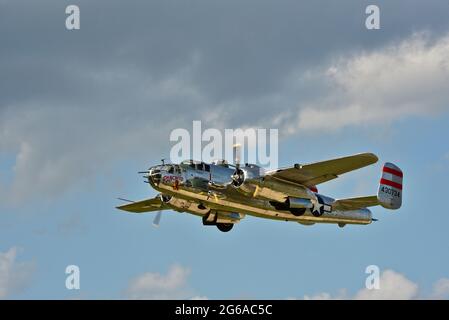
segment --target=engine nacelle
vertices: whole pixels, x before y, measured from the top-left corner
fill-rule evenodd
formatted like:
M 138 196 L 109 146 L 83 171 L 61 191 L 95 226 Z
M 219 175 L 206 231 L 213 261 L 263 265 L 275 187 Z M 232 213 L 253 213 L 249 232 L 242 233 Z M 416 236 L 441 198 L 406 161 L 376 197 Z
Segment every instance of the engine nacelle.
M 243 167 L 239 167 L 235 170 L 233 175 L 232 176 L 232 183 L 235 187 L 239 187 L 245 183 L 246 181 L 251 180 L 258 179 L 264 176 L 264 170 L 263 168 L 253 164 L 247 164 Z
M 303 215 L 306 211 L 308 209 L 312 210 L 313 206 L 313 203 L 311 199 L 303 198 L 288 197 L 286 198 L 288 199 L 283 202 L 274 201 L 270 201 L 270 204 L 277 210 L 281 210 L 290 211 L 293 215 L 298 216 Z
M 264 176 L 263 168 L 253 165 L 247 165 L 242 168 L 237 168 L 232 176 L 232 185 L 240 192 L 248 196 L 251 196 L 262 199 L 280 202 L 285 202 L 288 197 L 297 198 L 314 198 L 315 196 L 313 192 L 307 188 L 299 185 L 277 179 L 274 179 L 269 176 Z M 292 202 L 296 202 L 294 198 Z M 297 205 L 301 205 L 299 202 Z
M 309 209 L 313 207 L 313 203 L 312 203 L 311 199 L 301 198 L 288 197 L 287 199 L 287 203 L 290 209 L 303 209 L 301 208 Z
M 173 210 L 180 212 L 187 212 L 198 215 L 204 215 L 210 211 L 210 209 L 197 203 L 171 196 L 163 195 L 161 195 L 161 200 L 165 203 L 169 205 Z
M 247 164 L 243 167 L 237 167 L 232 176 L 232 185 L 236 188 L 241 192 L 245 194 L 254 194 L 258 185 L 260 184 L 260 181 L 264 174 L 263 168 L 253 164 Z

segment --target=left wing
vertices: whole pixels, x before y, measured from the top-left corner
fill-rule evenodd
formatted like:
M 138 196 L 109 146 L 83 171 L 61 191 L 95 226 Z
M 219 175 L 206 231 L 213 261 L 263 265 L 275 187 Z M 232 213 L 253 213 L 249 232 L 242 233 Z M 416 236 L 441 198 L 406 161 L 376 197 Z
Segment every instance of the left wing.
M 307 187 L 312 187 L 319 184 L 336 178 L 341 174 L 362 168 L 363 167 L 376 163 L 378 160 L 377 156 L 371 153 L 363 153 L 340 158 L 307 164 L 304 165 L 296 164 L 292 167 L 282 168 L 276 170 L 268 171 L 265 175 L 275 178 L 303 185 Z
M 156 197 L 151 199 L 147 199 L 119 206 L 115 207 L 118 209 L 130 212 L 137 213 L 150 212 L 154 211 L 158 211 L 166 209 L 170 209 L 169 208 L 166 204 L 162 202 L 159 196 Z
M 377 197 L 378 196 L 366 196 L 368 197 L 363 197 L 351 198 L 336 200 L 332 205 L 332 209 L 335 210 L 347 211 L 352 210 L 356 210 L 368 207 L 379 205 L 380 203 Z

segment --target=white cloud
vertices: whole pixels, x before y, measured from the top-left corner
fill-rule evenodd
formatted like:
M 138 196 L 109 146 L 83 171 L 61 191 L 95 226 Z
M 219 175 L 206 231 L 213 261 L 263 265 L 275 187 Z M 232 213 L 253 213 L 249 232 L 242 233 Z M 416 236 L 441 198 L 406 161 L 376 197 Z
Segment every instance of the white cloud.
M 380 281 L 380 288 L 370 290 L 366 288 L 361 289 L 353 296 L 348 295 L 346 289 L 341 289 L 336 295 L 326 292 L 319 293 L 311 296 L 307 295 L 303 296 L 305 300 L 314 299 L 318 300 L 343 299 L 368 300 L 400 300 L 423 299 L 429 298 L 434 299 L 445 299 L 449 298 L 449 279 L 443 278 L 435 282 L 432 293 L 428 296 L 420 296 L 420 290 L 419 285 L 404 276 L 404 275 L 393 270 L 386 270 L 381 274 Z
M 187 283 L 188 277 L 190 273 L 190 269 L 179 265 L 174 265 L 169 268 L 167 275 L 164 275 L 159 273 L 147 272 L 131 280 L 125 292 L 125 297 L 132 299 L 207 299 L 207 297 L 195 295 L 193 291 L 189 287 Z
M 335 296 L 333 296 L 329 293 L 325 292 L 320 293 L 310 296 L 306 295 L 304 296 L 304 300 L 339 300 L 346 299 L 347 297 L 347 293 L 345 289 L 341 289 Z
M 0 252 L 0 298 L 6 298 L 13 294 L 20 293 L 28 284 L 31 278 L 31 276 L 34 270 L 34 263 L 30 262 L 17 262 L 16 258 L 18 250 L 16 247 L 11 247 L 8 251 L 4 252 Z
M 342 59 L 324 71 L 315 72 L 314 76 L 320 78 L 322 82 L 327 84 L 327 89 L 323 86 L 322 98 L 300 104 L 298 120 L 295 126 L 297 130 L 334 130 L 353 125 L 363 125 L 370 124 L 383 125 L 409 116 L 434 114 L 448 109 L 449 92 L 448 88 L 449 78 L 449 35 L 433 40 L 426 32 L 414 35 L 398 44 L 394 44 L 387 47 L 369 52 L 364 52 Z
M 355 295 L 354 299 L 359 300 L 377 300 L 381 299 L 392 300 L 408 300 L 413 299 L 418 297 L 418 285 L 405 277 L 405 276 L 392 270 L 386 270 L 381 274 L 380 281 L 380 289 L 376 289 L 372 290 L 365 288 L 361 290 Z
M 449 299 L 449 279 L 445 278 L 442 278 L 435 283 L 433 287 L 433 292 L 431 297 L 435 299 Z
M 10 155 L 15 155 L 15 164 L 11 169 L 13 177 L 12 182 L 0 184 L 0 202 L 18 204 L 38 198 L 44 200 L 60 194 L 81 182 L 91 182 L 95 175 L 109 173 L 114 164 L 123 159 L 159 159 L 161 154 L 168 154 L 169 147 L 168 142 L 169 133 L 172 128 L 185 126 L 185 120 L 180 117 L 175 117 L 166 105 L 181 105 L 191 109 L 191 104 L 200 103 L 196 98 L 194 90 L 190 93 L 188 84 L 184 84 L 184 90 L 169 91 L 165 82 L 154 83 L 150 81 L 142 83 L 142 74 L 133 74 L 135 82 L 129 93 L 136 100 L 128 101 L 118 98 L 106 105 L 97 102 L 87 103 L 81 106 L 72 106 L 71 102 L 49 103 L 45 106 L 34 102 L 6 108 L 2 113 L 0 119 L 0 152 Z M 99 80 L 93 77 L 88 80 L 93 86 L 100 86 Z M 109 88 L 114 93 L 116 84 L 111 84 Z M 170 86 L 175 86 L 176 80 L 171 80 Z M 182 86 L 182 80 L 178 80 L 178 86 Z M 101 86 L 109 87 L 106 81 Z M 120 79 L 116 81 L 124 86 Z M 99 92 L 97 98 L 104 94 Z M 133 105 L 127 109 L 128 103 Z M 190 113 L 195 118 L 195 112 Z

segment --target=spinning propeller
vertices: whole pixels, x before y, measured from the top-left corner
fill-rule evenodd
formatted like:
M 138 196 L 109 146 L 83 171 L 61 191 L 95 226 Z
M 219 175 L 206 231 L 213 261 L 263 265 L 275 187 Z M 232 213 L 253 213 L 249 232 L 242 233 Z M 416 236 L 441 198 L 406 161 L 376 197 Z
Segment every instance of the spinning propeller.
M 233 186 L 238 186 L 242 183 L 244 178 L 244 174 L 242 170 L 240 169 L 241 153 L 241 144 L 234 144 L 233 147 L 234 164 L 236 168 L 234 172 L 231 177 L 232 181 Z
M 159 227 L 162 214 L 162 211 L 158 211 L 154 219 L 153 220 L 153 226 L 157 228 L 158 227 Z

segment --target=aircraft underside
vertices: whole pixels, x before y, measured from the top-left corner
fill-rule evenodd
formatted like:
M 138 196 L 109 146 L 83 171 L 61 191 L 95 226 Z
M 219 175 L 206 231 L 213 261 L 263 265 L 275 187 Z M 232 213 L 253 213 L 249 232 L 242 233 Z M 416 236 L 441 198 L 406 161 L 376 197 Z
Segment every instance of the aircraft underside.
M 247 215 L 263 218 L 277 220 L 292 221 L 300 223 L 304 225 L 312 225 L 316 223 L 331 223 L 338 224 L 341 228 L 347 224 L 370 224 L 372 221 L 372 214 L 367 208 L 357 210 L 339 211 L 333 210 L 329 204 L 327 210 L 317 217 L 310 209 L 300 213 L 275 208 L 268 200 L 262 200 L 228 197 L 222 198 L 218 195 L 212 195 L 204 192 L 200 193 L 188 190 L 181 189 L 174 191 L 171 186 L 164 185 L 160 185 L 157 189 L 165 195 L 166 204 L 176 211 L 184 212 L 203 217 L 203 224 L 207 225 L 234 224 L 238 223 Z

